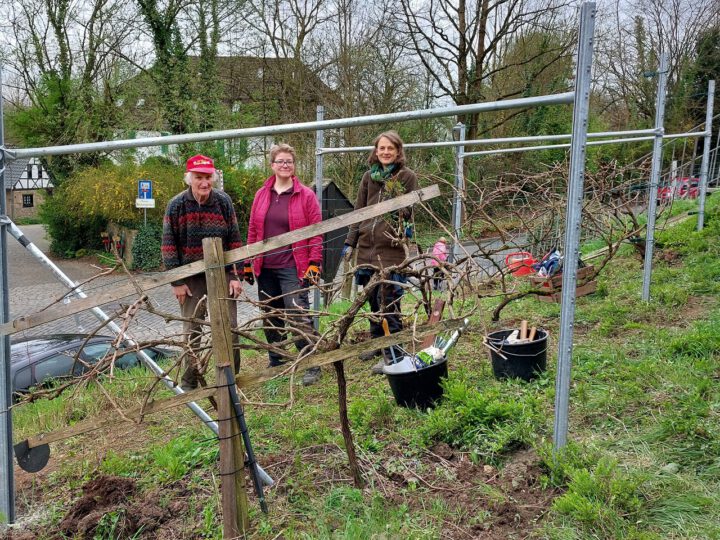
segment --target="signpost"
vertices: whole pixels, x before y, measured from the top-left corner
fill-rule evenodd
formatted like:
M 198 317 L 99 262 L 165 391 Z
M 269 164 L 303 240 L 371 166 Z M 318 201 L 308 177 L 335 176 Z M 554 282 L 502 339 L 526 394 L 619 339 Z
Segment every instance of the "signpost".
M 144 224 L 147 225 L 147 208 L 155 208 L 155 201 L 153 197 L 153 191 L 152 180 L 146 179 L 138 180 L 138 195 L 136 199 L 136 208 L 142 208 L 144 211 Z

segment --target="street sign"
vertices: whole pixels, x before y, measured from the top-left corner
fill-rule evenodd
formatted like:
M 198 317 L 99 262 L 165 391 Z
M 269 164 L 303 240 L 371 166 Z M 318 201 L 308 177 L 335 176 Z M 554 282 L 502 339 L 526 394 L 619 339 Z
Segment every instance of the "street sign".
M 152 180 L 146 179 L 138 180 L 138 194 L 135 204 L 136 208 L 141 208 L 145 209 L 150 208 L 155 208 L 155 201 L 153 197 L 153 191 Z
M 153 199 L 153 192 L 152 181 L 147 179 L 143 180 L 138 180 L 138 199 Z
M 137 209 L 138 208 L 155 208 L 155 199 L 147 199 L 137 198 L 135 204 Z

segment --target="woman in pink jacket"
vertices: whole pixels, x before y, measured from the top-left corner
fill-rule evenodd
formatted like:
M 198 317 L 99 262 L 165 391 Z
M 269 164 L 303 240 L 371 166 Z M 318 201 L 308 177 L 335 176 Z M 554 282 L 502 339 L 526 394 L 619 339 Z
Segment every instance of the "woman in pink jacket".
M 268 252 L 254 259 L 252 265 L 247 260 L 244 269 L 244 279 L 251 285 L 257 275 L 259 297 L 265 312 L 276 314 L 266 319 L 264 333 L 269 344 L 282 342 L 285 320 L 292 320 L 297 332 L 301 333 L 294 343 L 300 352 L 310 344 L 301 334 L 314 334 L 312 321 L 307 312 L 309 308 L 308 287 L 318 282 L 322 257 L 322 236 L 315 236 Z M 251 210 L 247 241 L 248 245 L 322 221 L 321 212 L 315 193 L 309 188 L 303 185 L 294 174 L 296 158 L 294 148 L 284 143 L 270 147 L 270 163 L 274 173 L 256 193 Z M 315 384 L 320 377 L 320 367 L 308 369 L 303 378 L 303 385 Z M 269 350 L 269 366 L 280 366 L 283 362 L 282 355 Z M 286 311 L 279 317 L 278 310 Z
M 447 261 L 448 256 L 447 241 L 445 237 L 440 237 L 433 247 L 432 253 L 433 259 L 431 259 L 431 266 L 433 266 L 433 290 L 441 290 L 442 284 L 442 271 L 439 267 L 439 262 L 437 261 L 443 262 Z

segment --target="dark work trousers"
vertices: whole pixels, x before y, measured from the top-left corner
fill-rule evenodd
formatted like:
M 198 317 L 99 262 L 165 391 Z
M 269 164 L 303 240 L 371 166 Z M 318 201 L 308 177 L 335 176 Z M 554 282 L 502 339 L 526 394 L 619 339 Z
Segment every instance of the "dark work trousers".
M 401 301 L 404 291 L 400 285 L 392 284 L 381 284 L 373 286 L 373 290 L 369 292 L 369 302 L 372 312 L 379 317 L 375 320 L 370 319 L 370 332 L 373 339 L 385 335 L 381 322 L 383 317 L 387 322 L 390 334 L 401 331 L 403 327 L 401 312 Z M 383 354 L 387 362 L 399 360 L 403 354 L 399 348 L 391 347 L 383 350 Z M 366 286 L 372 277 L 374 272 L 361 270 L 356 273 L 355 277 L 357 285 Z M 407 282 L 405 276 L 393 272 L 390 276 L 390 280 L 400 283 Z
M 433 290 L 438 290 L 438 291 L 442 290 L 443 286 L 444 275 L 441 269 L 437 266 L 433 268 L 433 276 L 432 280 L 433 284 Z
M 197 389 L 199 373 L 197 365 L 203 330 L 203 325 L 198 323 L 183 321 L 183 330 L 190 345 L 190 349 L 194 354 L 195 358 L 191 355 L 186 357 L 185 368 L 181 380 L 181 386 L 185 389 Z M 192 296 L 187 296 L 181 307 L 181 315 L 185 318 L 191 318 L 204 319 L 207 312 L 207 300 L 198 308 L 199 301 L 208 293 L 205 274 L 200 274 L 184 279 L 190 290 Z M 237 305 L 236 301 L 231 301 L 229 310 L 230 322 L 233 328 L 237 328 Z M 233 349 L 235 373 L 239 372 L 240 364 L 240 352 L 238 348 Z M 233 333 L 233 342 L 236 346 L 239 341 L 239 336 Z M 227 282 L 231 281 L 228 274 Z M 229 286 L 225 293 L 229 293 Z
M 270 317 L 264 321 L 264 331 L 268 344 L 274 344 L 284 340 L 283 334 L 286 323 L 304 333 L 316 335 L 311 318 L 308 313 L 309 305 L 308 290 L 302 290 L 302 283 L 297 274 L 296 267 L 289 268 L 275 269 L 263 268 L 257 277 L 259 301 L 263 302 L 262 309 L 267 313 L 282 311 L 281 316 Z M 283 357 L 279 353 L 268 351 L 270 366 L 279 366 L 283 361 Z M 294 343 L 299 352 L 309 345 L 309 341 L 299 336 Z

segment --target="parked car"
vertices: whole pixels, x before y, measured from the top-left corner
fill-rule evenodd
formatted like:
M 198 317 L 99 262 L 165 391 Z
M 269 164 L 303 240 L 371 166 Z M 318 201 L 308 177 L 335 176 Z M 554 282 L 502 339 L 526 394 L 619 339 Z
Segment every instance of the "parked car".
M 673 183 L 658 188 L 658 202 L 662 203 L 671 201 L 674 197 L 676 199 L 694 199 L 698 197 L 699 193 L 699 179 L 695 177 L 682 177 L 684 178 L 679 178 Z M 673 198 L 673 196 L 673 186 L 675 191 Z
M 56 334 L 52 335 L 25 338 L 11 342 L 11 377 L 13 394 L 27 393 L 31 387 L 46 384 L 51 380 L 65 379 L 80 375 L 89 369 L 84 363 L 75 361 L 75 356 L 82 347 L 79 358 L 91 366 L 103 358 L 112 348 L 113 336 L 94 336 L 88 339 L 88 334 Z M 116 360 L 115 368 L 126 369 L 140 365 L 140 360 L 135 352 L 129 352 Z M 149 347 L 142 350 L 155 360 L 176 355 L 173 350 L 159 347 Z

